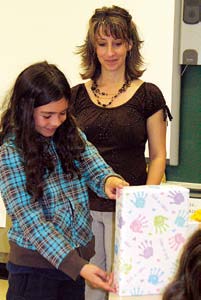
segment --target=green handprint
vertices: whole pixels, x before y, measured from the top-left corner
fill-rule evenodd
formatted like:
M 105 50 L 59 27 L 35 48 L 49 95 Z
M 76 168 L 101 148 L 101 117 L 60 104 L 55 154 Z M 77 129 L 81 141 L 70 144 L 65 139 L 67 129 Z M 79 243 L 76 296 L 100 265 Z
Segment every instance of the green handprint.
M 161 215 L 157 215 L 159 216 L 155 216 L 154 221 L 154 225 L 156 233 L 161 233 L 166 232 L 168 227 L 169 227 L 166 223 L 165 225 L 165 221 L 169 218 L 167 218 Z

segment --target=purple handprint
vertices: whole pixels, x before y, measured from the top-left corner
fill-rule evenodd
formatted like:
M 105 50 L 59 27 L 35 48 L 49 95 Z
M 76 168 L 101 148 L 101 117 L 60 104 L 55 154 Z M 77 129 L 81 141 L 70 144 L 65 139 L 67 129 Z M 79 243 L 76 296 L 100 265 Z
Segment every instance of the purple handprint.
M 125 223 L 125 222 L 122 217 L 121 215 L 118 219 L 118 227 L 121 228 L 122 228 Z
M 183 202 L 184 202 L 184 197 L 182 193 L 177 191 L 170 191 L 168 197 L 174 200 L 172 201 L 174 202 L 170 202 L 170 204 L 174 204 L 179 205 Z
M 146 259 L 151 258 L 149 257 L 153 256 L 153 251 L 152 242 L 150 241 L 145 240 L 145 241 L 140 244 L 139 248 L 143 251 L 142 254 L 139 255 L 143 257 Z

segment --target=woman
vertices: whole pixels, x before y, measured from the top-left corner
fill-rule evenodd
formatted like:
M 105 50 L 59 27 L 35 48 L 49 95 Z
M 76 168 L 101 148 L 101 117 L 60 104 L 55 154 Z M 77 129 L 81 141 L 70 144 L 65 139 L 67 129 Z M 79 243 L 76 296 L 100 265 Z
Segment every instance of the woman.
M 0 143 L 0 191 L 8 213 L 12 221 L 12 226 L 9 232 L 10 251 L 8 264 L 9 276 L 9 287 L 6 300 L 22 299 L 29 300 L 56 300 L 69 299 L 76 300 L 84 299 L 84 278 L 94 286 L 110 291 L 115 291 L 112 287 L 112 275 L 87 262 L 94 253 L 94 241 L 91 226 L 88 201 L 87 186 L 100 196 L 115 199 L 115 188 L 128 184 L 109 167 L 99 155 L 97 151 L 86 139 L 84 134 L 78 130 L 69 111 L 70 87 L 63 73 L 54 65 L 42 62 L 30 66 L 20 73 L 15 83 L 7 109 L 1 120 Z
M 140 78 L 143 73 L 140 49 L 142 42 L 139 38 L 137 30 L 130 14 L 124 9 L 116 6 L 97 8 L 89 21 L 89 27 L 84 44 L 78 48 L 78 52 L 81 56 L 83 72 L 81 73 L 82 79 L 89 80 L 72 88 L 73 112 L 87 137 L 98 149 L 100 153 L 108 163 L 132 185 L 160 184 L 165 169 L 166 155 L 166 114 L 170 114 L 162 94 L 158 87 L 151 83 L 143 82 Z M 93 218 L 92 228 L 95 235 L 95 248 L 96 254 L 91 261 L 106 270 L 111 271 L 114 236 L 114 219 L 115 203 L 101 199 L 90 190 L 89 191 L 91 214 Z M 86 300 L 103 300 L 106 296 L 104 292 L 88 288 L 86 292 Z M 145 147 L 147 140 L 149 148 L 149 166 L 148 173 L 146 172 Z

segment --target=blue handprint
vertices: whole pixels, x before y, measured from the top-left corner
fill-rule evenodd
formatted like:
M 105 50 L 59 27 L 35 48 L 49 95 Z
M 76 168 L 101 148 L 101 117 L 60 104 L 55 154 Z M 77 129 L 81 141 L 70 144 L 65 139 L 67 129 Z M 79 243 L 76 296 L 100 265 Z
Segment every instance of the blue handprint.
M 184 227 L 185 224 L 187 220 L 188 214 L 186 211 L 182 211 L 180 210 L 175 220 L 175 225 L 177 225 L 179 227 Z
M 160 281 L 161 276 L 165 273 L 164 272 L 163 273 L 159 267 L 158 269 L 156 268 L 152 269 L 151 268 L 150 274 L 148 280 L 148 282 L 154 285 L 156 285 L 162 282 L 163 281 Z
M 132 198 L 131 202 L 135 205 L 136 208 L 143 208 L 145 205 L 145 200 L 147 196 L 148 195 L 143 192 L 137 192 L 135 193 L 134 191 L 133 195 L 134 197 L 134 201 Z
M 116 256 L 118 253 L 119 248 L 117 244 L 115 242 L 114 250 Z
M 143 291 L 141 287 L 134 287 L 132 290 L 132 295 L 137 296 L 143 295 Z

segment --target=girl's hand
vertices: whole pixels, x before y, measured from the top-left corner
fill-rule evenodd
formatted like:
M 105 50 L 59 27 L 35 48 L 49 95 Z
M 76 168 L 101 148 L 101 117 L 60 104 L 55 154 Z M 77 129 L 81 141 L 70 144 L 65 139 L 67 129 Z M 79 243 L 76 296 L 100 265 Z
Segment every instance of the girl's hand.
M 81 276 L 94 288 L 100 288 L 106 291 L 115 293 L 116 291 L 116 290 L 113 286 L 112 288 L 113 280 L 113 273 L 108 274 L 108 273 L 104 271 L 97 266 L 92 264 L 88 264 L 84 265 L 80 272 L 80 276 Z
M 123 179 L 122 179 L 118 177 L 112 176 L 110 178 L 109 176 L 105 183 L 105 192 L 107 196 L 111 199 L 116 199 L 116 188 L 121 188 L 125 186 L 129 186 L 129 183 L 127 182 Z

